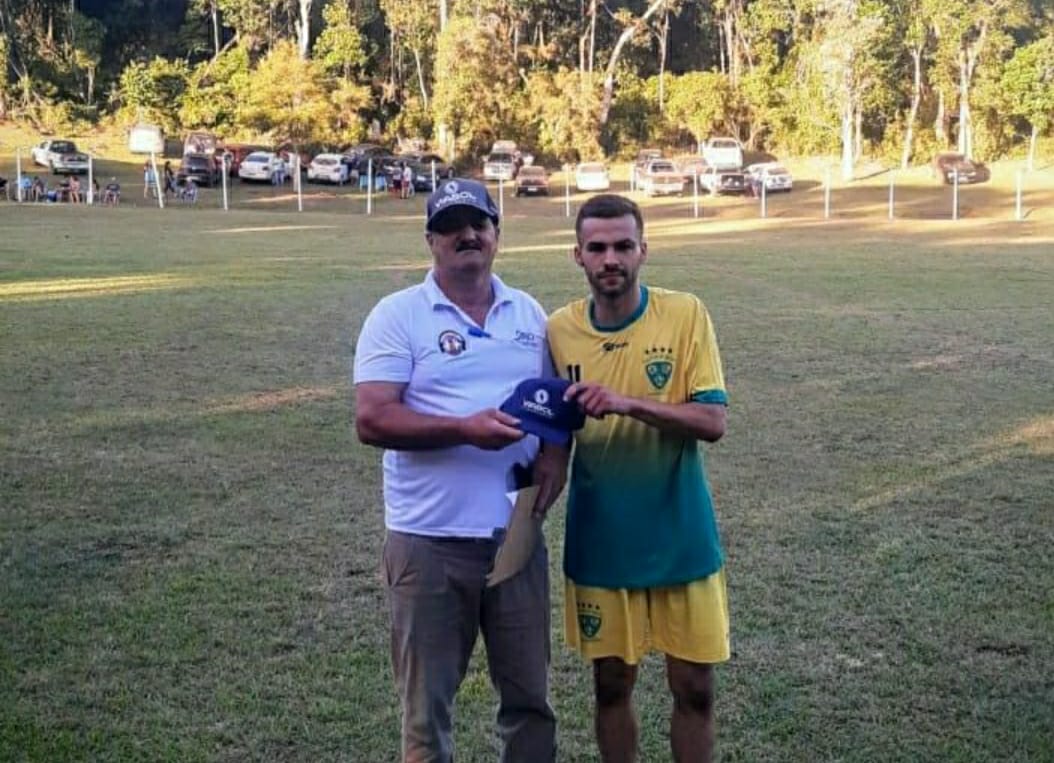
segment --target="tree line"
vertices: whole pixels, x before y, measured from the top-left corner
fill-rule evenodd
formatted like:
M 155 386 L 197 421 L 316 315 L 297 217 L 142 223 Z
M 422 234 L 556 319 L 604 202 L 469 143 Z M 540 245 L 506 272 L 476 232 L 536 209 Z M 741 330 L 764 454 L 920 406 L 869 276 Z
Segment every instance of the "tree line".
M 800 155 L 838 153 L 846 174 L 864 154 L 876 154 L 906 166 L 951 146 L 978 159 L 997 159 L 1025 143 L 1031 158 L 1054 118 L 1054 3 L 1050 0 L 448 0 L 0 0 L 0 118 L 25 120 L 46 131 L 70 129 L 82 122 L 157 123 L 170 132 L 204 128 L 228 137 L 261 136 L 298 145 L 343 146 L 379 129 L 386 138 L 423 136 L 451 156 L 478 155 L 497 137 L 517 140 L 556 162 L 625 154 L 645 144 L 686 145 L 716 134 L 735 136 L 751 147 Z

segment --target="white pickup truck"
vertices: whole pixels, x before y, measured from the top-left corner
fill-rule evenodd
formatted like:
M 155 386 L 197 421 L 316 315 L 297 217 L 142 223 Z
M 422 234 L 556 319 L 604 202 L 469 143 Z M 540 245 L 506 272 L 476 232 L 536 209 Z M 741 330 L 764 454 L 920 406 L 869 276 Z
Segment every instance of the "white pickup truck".
M 738 140 L 730 137 L 715 137 L 708 140 L 702 145 L 700 153 L 708 165 L 719 170 L 738 170 L 742 169 L 744 162 L 742 146 Z
M 67 140 L 46 140 L 31 149 L 32 161 L 37 165 L 48 167 L 53 174 L 87 174 L 89 169 L 89 159 L 88 155 L 78 150 L 74 142 Z

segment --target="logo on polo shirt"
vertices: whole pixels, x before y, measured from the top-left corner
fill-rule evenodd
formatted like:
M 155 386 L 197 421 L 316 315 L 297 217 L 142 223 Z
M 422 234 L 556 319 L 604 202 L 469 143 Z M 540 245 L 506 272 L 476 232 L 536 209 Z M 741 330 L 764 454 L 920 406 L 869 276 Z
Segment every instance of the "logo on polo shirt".
M 526 347 L 534 349 L 540 346 L 542 337 L 539 335 L 532 332 L 521 330 L 516 330 L 515 332 L 514 341 Z
M 438 345 L 440 350 L 445 354 L 456 357 L 466 350 L 466 342 L 463 336 L 455 331 L 447 330 L 440 333 L 438 337 Z

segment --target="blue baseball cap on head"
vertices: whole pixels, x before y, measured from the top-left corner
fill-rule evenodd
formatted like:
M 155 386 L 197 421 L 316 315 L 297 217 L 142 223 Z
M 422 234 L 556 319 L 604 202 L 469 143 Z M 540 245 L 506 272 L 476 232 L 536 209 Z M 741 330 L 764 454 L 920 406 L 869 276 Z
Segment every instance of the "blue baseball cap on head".
M 492 219 L 496 226 L 499 221 L 499 211 L 485 186 L 478 181 L 460 178 L 443 181 L 429 197 L 426 206 L 426 230 L 432 230 L 435 220 L 450 208 L 467 207 L 479 210 Z
M 544 441 L 566 445 L 572 432 L 581 428 L 585 422 L 585 415 L 575 400 L 564 400 L 564 394 L 571 383 L 561 378 L 535 378 L 521 382 L 505 402 L 501 405 L 500 410 L 519 419 L 519 428 L 526 433 L 537 435 Z

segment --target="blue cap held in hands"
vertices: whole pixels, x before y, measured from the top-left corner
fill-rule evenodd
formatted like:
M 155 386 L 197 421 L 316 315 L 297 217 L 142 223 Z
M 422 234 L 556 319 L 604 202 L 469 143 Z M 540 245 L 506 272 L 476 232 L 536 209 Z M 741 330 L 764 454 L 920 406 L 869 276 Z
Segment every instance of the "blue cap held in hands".
M 535 378 L 521 382 L 505 402 L 501 405 L 500 410 L 519 419 L 519 428 L 526 433 L 537 435 L 544 441 L 566 445 L 572 432 L 581 428 L 585 422 L 585 415 L 575 400 L 564 400 L 564 394 L 571 383 L 561 378 Z

